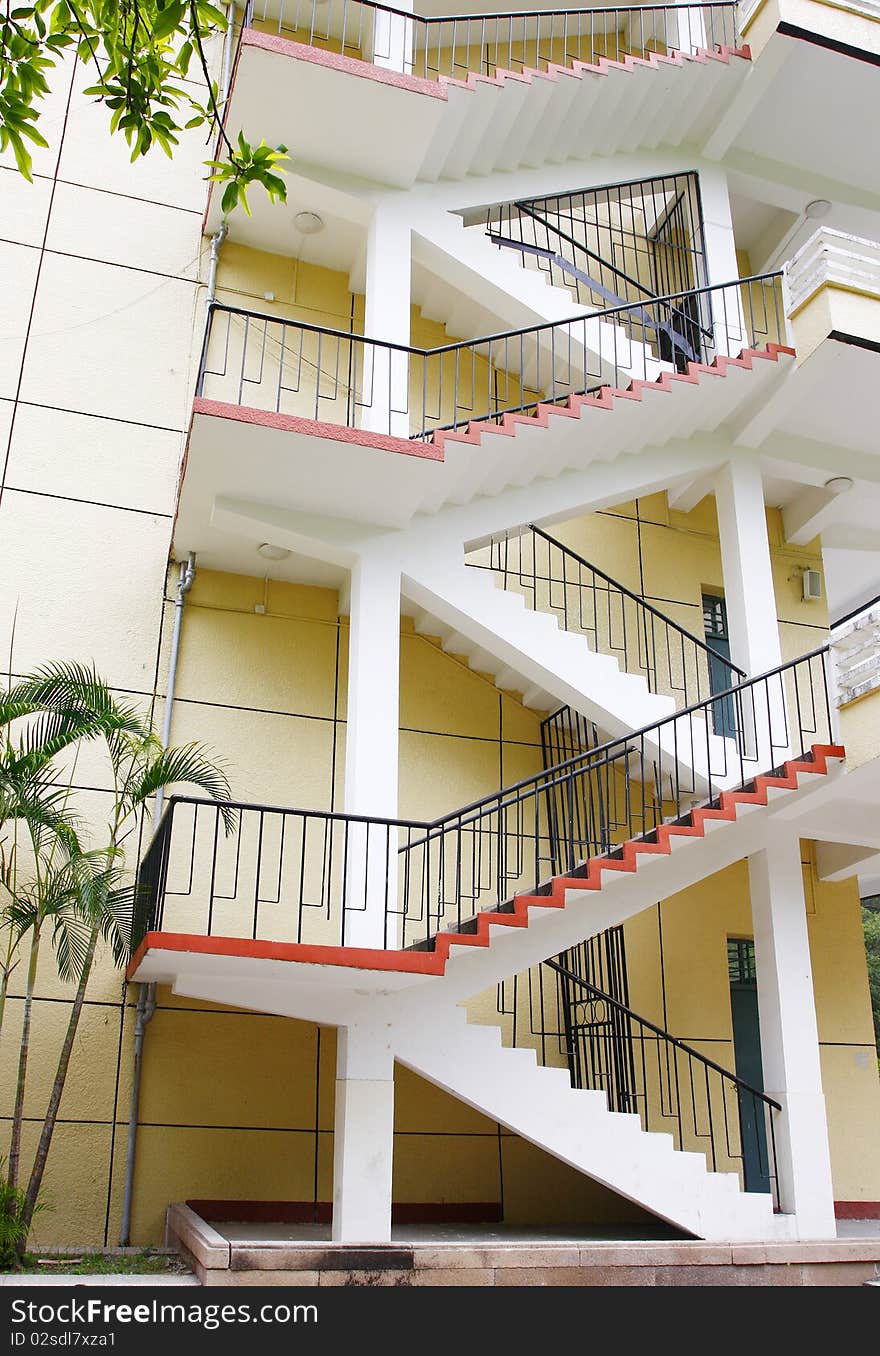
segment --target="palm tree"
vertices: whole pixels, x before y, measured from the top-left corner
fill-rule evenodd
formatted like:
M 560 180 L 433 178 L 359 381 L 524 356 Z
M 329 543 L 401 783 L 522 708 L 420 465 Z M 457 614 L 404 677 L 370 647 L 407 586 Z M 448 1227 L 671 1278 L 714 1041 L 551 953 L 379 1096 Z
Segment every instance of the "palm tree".
M 20 796 L 12 798 L 6 816 L 23 820 L 41 852 L 33 858 L 26 887 L 20 885 L 21 863 L 16 860 L 16 874 L 5 921 L 20 938 L 30 931 L 31 941 L 25 1008 L 27 1023 L 19 1050 L 19 1077 L 14 1118 L 16 1163 L 10 1162 L 10 1182 L 14 1185 L 17 1173 L 29 1042 L 30 1006 L 40 937 L 44 927 L 51 926 L 54 955 L 62 978 L 76 979 L 77 986 L 26 1191 L 20 1254 L 38 1201 L 87 988 L 101 938 L 110 945 L 116 965 L 123 965 L 128 955 L 135 891 L 126 859 L 127 844 L 136 842 L 145 806 L 159 789 L 178 784 L 195 785 L 217 802 L 229 801 L 230 791 L 225 773 L 198 743 L 165 750 L 147 720 L 130 707 L 119 703 L 95 671 L 75 665 L 54 665 L 21 681 L 10 693 L 5 707 L 21 716 L 40 712 L 43 743 L 33 734 L 29 747 L 37 773 L 25 796 L 14 776 L 8 779 Z M 82 846 L 82 830 L 71 809 L 76 796 L 71 777 L 64 781 L 53 760 L 72 745 L 95 738 L 103 739 L 112 778 L 111 806 L 105 830 L 89 847 Z M 221 812 L 228 833 L 234 827 L 234 813 L 225 805 Z

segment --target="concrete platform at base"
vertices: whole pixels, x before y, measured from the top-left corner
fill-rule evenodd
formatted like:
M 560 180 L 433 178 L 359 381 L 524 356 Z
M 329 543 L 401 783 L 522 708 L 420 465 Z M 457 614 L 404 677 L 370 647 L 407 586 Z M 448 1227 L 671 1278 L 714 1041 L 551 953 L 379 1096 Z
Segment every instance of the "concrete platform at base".
M 857 1235 L 824 1241 L 787 1243 L 707 1243 L 695 1240 L 579 1237 L 574 1229 L 553 1238 L 500 1227 L 461 1226 L 452 1231 L 432 1226 L 399 1226 L 390 1244 L 357 1246 L 330 1242 L 326 1226 L 298 1226 L 296 1232 L 281 1225 L 272 1238 L 272 1225 L 208 1223 L 187 1205 L 175 1204 L 167 1212 L 167 1236 L 204 1285 L 367 1286 L 815 1286 L 860 1285 L 880 1279 L 880 1222 L 871 1234 L 860 1228 Z

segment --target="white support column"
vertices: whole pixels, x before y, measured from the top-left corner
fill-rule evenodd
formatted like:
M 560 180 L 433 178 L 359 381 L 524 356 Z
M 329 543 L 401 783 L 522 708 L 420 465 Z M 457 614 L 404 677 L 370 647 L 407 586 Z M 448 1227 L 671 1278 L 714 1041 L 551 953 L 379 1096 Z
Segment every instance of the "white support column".
M 798 1238 L 833 1238 L 836 1233 L 825 1102 L 823 1093 L 799 840 L 793 835 L 775 840 L 770 847 L 748 859 L 754 935 L 764 1088 L 767 1094 L 782 1105 L 782 1111 L 773 1115 L 781 1211 L 795 1217 Z
M 334 1165 L 332 1241 L 355 1243 L 381 1243 L 391 1241 L 394 1088 L 393 1079 L 393 1057 L 386 1028 L 353 1026 L 338 1030 L 334 1136 Z
M 410 226 L 400 203 L 395 201 L 376 204 L 368 229 L 366 253 L 364 334 L 369 338 L 407 346 L 410 340 L 411 274 L 411 247 Z M 359 397 L 362 408 L 360 426 L 371 431 L 406 438 L 410 435 L 409 402 L 409 363 L 407 354 L 367 345 L 363 365 L 363 389 Z
M 394 818 L 398 811 L 400 568 L 379 556 L 363 556 L 351 570 L 349 655 L 344 808 L 347 814 Z M 354 826 L 349 829 L 347 846 L 344 942 L 348 946 L 379 947 L 396 944 L 396 938 L 386 933 L 386 918 L 397 906 L 397 831 L 380 825 Z
M 413 67 L 413 48 L 416 25 L 401 14 L 393 14 L 381 9 L 373 10 L 373 30 L 372 63 L 385 69 L 411 74 Z M 394 9 L 404 11 L 413 11 L 413 0 L 395 0 Z
M 745 450 L 720 468 L 715 480 L 715 493 L 732 661 L 752 676 L 777 667 L 782 660 L 761 470 L 759 460 Z
M 782 659 L 760 463 L 746 451 L 721 467 L 714 482 L 731 656 L 731 660 L 751 677 L 777 669 Z M 740 751 L 747 761 L 742 773 L 766 771 L 789 756 L 790 732 L 786 721 L 785 678 L 781 676 L 746 690 L 736 707 L 740 731 Z
M 719 287 L 728 283 L 735 283 L 739 276 L 727 178 L 722 170 L 707 166 L 700 174 L 700 190 L 703 218 L 703 237 L 708 285 Z M 736 357 L 750 342 L 743 306 L 741 288 L 732 286 L 708 295 L 702 312 L 708 318 L 709 304 L 711 309 L 715 354 Z

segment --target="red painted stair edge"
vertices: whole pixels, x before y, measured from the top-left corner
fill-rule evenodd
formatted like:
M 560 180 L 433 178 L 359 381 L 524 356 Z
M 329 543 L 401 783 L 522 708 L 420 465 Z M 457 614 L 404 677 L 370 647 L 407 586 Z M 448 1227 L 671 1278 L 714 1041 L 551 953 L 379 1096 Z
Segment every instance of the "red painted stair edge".
M 503 414 L 499 422 L 484 419 L 471 421 L 464 430 L 435 430 L 430 443 L 442 449 L 448 441 L 478 445 L 485 433 L 512 437 L 516 435 L 518 425 L 548 427 L 550 416 L 579 419 L 583 408 L 590 407 L 612 411 L 616 400 L 642 400 L 645 392 L 670 393 L 674 383 L 699 384 L 701 374 L 723 377 L 730 366 L 751 370 L 755 359 L 777 361 L 780 355 L 796 357 L 795 348 L 769 342 L 763 349 L 745 348 L 736 358 L 719 354 L 711 364 L 688 362 L 686 373 L 663 372 L 654 382 L 635 378 L 626 388 L 603 386 L 598 395 L 570 395 L 563 404 L 539 403 L 533 413 L 511 412 Z
M 477 915 L 477 933 L 442 932 L 435 937 L 435 951 L 405 951 L 298 943 L 285 943 L 229 937 L 153 931 L 147 933 L 128 965 L 125 978 L 132 980 L 147 953 L 158 950 L 347 967 L 363 970 L 405 973 L 428 976 L 443 976 L 452 945 L 489 947 L 490 941 L 489 926 L 529 927 L 528 908 L 564 908 L 566 890 L 601 890 L 603 870 L 636 872 L 638 854 L 671 854 L 671 837 L 704 837 L 706 820 L 735 821 L 737 804 L 768 805 L 768 788 L 796 790 L 798 772 L 827 775 L 829 759 L 843 759 L 846 751 L 842 745 L 813 745 L 810 750 L 812 761 L 801 759 L 785 761 L 783 775 L 758 774 L 753 780 L 754 791 L 727 791 L 720 793 L 718 808 L 698 807 L 690 812 L 691 824 L 662 824 L 656 829 L 657 843 L 629 839 L 614 851 L 622 851 L 622 858 L 597 857 L 589 860 L 585 876 L 553 878 L 550 894 L 515 896 L 512 912 L 500 913 L 490 909 Z

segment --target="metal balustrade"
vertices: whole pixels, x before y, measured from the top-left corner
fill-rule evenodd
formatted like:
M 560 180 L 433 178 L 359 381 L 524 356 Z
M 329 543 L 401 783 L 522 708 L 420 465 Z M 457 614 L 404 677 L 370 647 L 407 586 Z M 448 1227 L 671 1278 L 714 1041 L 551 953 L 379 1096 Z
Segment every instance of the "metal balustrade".
M 786 342 L 786 322 L 777 272 L 577 315 L 567 319 L 450 343 L 430 349 L 387 342 L 279 316 L 215 303 L 210 308 L 196 389 L 199 397 L 405 438 L 428 440 L 439 430 L 455 430 L 479 420 L 498 420 L 513 412 L 534 414 L 539 404 L 564 404 L 571 396 L 594 394 L 604 386 L 627 389 L 634 380 L 653 381 L 675 366 L 661 358 L 654 338 L 667 324 L 671 306 L 698 306 L 704 318 L 699 357 L 705 362 L 769 342 Z
M 604 1092 L 609 1111 L 638 1115 L 645 1131 L 671 1134 L 675 1149 L 704 1152 L 710 1171 L 737 1172 L 743 1190 L 768 1192 L 778 1201 L 774 1114 L 781 1109 L 777 1102 L 632 1008 L 626 980 L 623 929 L 616 926 L 498 985 L 496 1005 L 505 1046 L 531 1046 L 544 1067 L 568 1067 L 573 1088 Z
M 220 804 L 173 796 L 140 868 L 132 943 L 136 948 L 149 930 L 320 944 L 431 949 L 438 930 L 474 930 L 478 913 L 538 888 L 555 875 L 581 870 L 589 859 L 614 853 L 623 841 L 651 835 L 660 824 L 685 817 L 697 802 L 706 802 L 790 756 L 831 741 L 827 668 L 827 646 L 759 677 L 747 679 L 728 693 L 731 738 L 711 734 L 711 699 L 628 735 L 597 746 L 432 821 L 379 818 L 241 803 Z M 230 810 L 237 822 L 229 836 L 222 825 Z M 588 810 L 602 803 L 601 816 Z
M 705 1152 L 709 1171 L 738 1172 L 743 1190 L 769 1193 L 779 1202 L 774 1120 L 782 1105 L 692 1047 L 593 985 L 569 967 L 566 954 L 545 964 L 560 978 L 566 1049 L 574 1087 L 604 1091 L 611 1111 L 638 1114 L 645 1131 L 671 1134 L 675 1149 Z
M 493 76 L 499 72 L 545 71 L 552 65 L 572 67 L 576 62 L 595 63 L 600 57 L 615 61 L 657 53 L 739 50 L 738 6 L 725 0 L 694 6 L 675 4 L 424 16 L 368 0 L 251 0 L 246 9 L 245 25 L 285 36 L 293 41 L 430 80 L 468 77 L 471 73 Z
M 491 570 L 505 588 L 519 591 L 530 609 L 556 615 L 563 630 L 583 635 L 592 650 L 616 658 L 624 672 L 644 678 L 651 693 L 672 696 L 680 707 L 707 699 L 713 691 L 733 688 L 746 674 L 656 607 L 538 527 L 494 534 L 467 562 L 470 567 Z M 720 706 L 713 723 L 720 733 L 722 711 Z
M 485 232 L 494 245 L 515 255 L 521 264 L 544 273 L 550 285 L 568 288 L 575 302 L 594 309 L 675 294 L 683 299 L 646 316 L 642 340 L 656 344 L 659 355 L 682 369 L 687 362 L 701 359 L 704 342 L 712 340 L 711 315 L 706 298 L 693 290 L 708 282 L 698 177 L 692 173 L 608 185 L 491 206 L 484 212 Z

